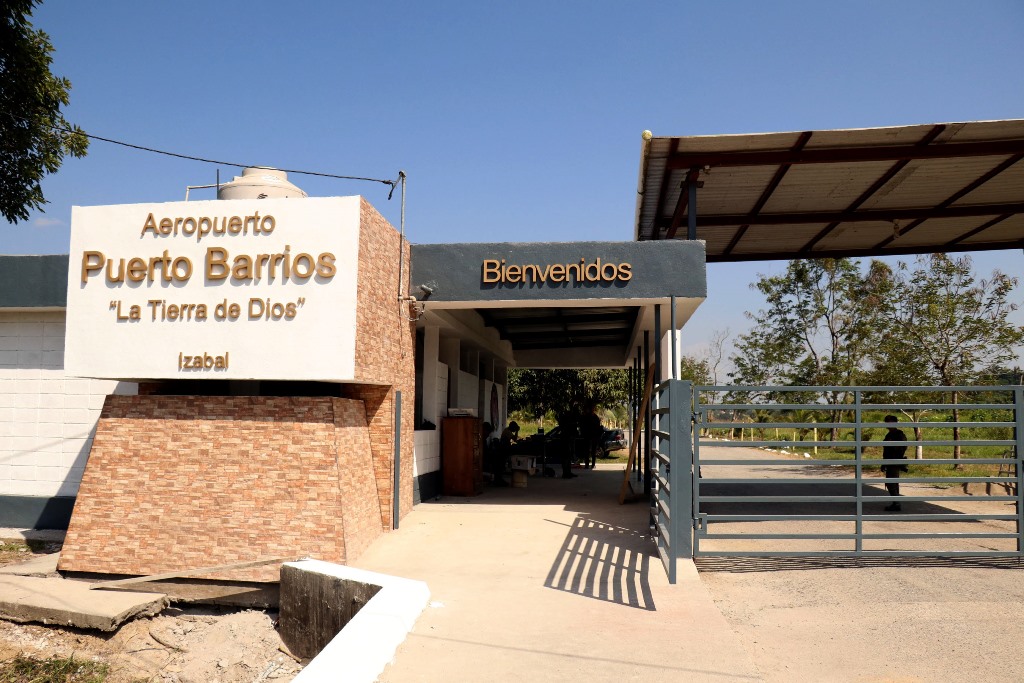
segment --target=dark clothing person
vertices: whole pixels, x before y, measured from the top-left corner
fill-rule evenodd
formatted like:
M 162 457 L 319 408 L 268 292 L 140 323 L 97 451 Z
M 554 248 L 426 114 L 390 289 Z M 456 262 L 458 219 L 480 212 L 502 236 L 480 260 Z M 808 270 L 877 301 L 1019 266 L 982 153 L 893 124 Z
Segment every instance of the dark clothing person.
M 571 473 L 571 466 L 573 459 L 578 426 L 575 416 L 569 414 L 563 416 L 559 421 L 559 426 L 561 430 L 561 440 L 560 449 L 562 474 L 562 478 L 572 478 L 578 475 Z
M 884 446 L 882 456 L 884 460 L 905 460 L 906 445 Z M 906 464 L 886 464 L 881 466 L 885 477 L 898 479 L 901 472 L 909 471 Z M 903 431 L 891 425 L 882 441 L 889 442 L 907 442 L 907 436 Z M 885 486 L 890 496 L 896 497 L 900 495 L 898 482 L 887 482 Z M 887 511 L 902 511 L 899 501 L 895 501 L 884 509 Z M 895 416 L 890 415 L 885 418 L 886 423 L 894 424 L 899 421 Z
M 494 428 L 489 422 L 484 422 L 482 427 L 484 463 L 486 470 L 492 474 L 492 480 L 495 485 L 502 485 L 502 479 L 503 473 L 499 466 L 498 439 L 493 436 Z
M 499 486 L 509 486 L 508 482 L 504 479 L 504 475 L 509 463 L 512 448 L 512 444 L 518 440 L 519 426 L 514 420 L 501 432 L 497 450 L 497 456 L 495 466 L 495 483 Z
M 597 453 L 600 448 L 603 429 L 600 419 L 596 413 L 592 410 L 588 415 L 584 416 L 583 431 L 583 436 L 585 443 L 584 466 L 591 469 L 596 466 Z

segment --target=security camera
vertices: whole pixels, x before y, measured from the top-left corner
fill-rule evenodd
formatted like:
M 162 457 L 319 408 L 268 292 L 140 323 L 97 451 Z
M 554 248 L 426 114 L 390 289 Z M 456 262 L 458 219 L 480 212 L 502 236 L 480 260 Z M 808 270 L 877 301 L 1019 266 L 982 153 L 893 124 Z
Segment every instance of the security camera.
M 420 284 L 419 289 L 423 292 L 424 298 L 428 297 L 433 293 L 434 289 L 426 284 Z

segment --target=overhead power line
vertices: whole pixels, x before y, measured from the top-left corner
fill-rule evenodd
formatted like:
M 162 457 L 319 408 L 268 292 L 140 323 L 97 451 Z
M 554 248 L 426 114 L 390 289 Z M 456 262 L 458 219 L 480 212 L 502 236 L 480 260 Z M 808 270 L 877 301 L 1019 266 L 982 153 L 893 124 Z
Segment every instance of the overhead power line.
M 68 133 L 79 134 L 93 140 L 97 140 L 141 151 L 194 161 L 219 165 L 243 168 L 252 168 L 283 171 L 287 173 L 339 179 L 381 183 L 387 185 L 391 188 L 388 195 L 389 201 L 402 176 L 393 180 L 335 174 L 321 172 L 271 167 L 266 166 L 216 160 L 190 155 L 167 151 L 129 143 L 88 133 L 80 129 L 74 129 L 61 126 L 51 126 L 56 130 Z

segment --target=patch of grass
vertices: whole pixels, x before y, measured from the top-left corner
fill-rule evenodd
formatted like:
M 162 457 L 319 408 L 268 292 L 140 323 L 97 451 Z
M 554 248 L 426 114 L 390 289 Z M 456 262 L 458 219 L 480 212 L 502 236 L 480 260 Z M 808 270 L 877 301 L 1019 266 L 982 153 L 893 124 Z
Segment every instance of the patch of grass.
M 63 545 L 59 542 L 33 541 L 24 542 L 20 541 L 0 541 L 0 566 L 3 566 L 24 561 L 37 554 L 45 554 L 58 552 Z M 4 683 L 1 678 L 0 683 Z
M 539 428 L 536 423 L 528 422 L 520 422 L 520 427 L 519 438 L 523 439 L 537 434 Z M 551 427 L 549 426 L 546 431 L 550 431 Z
M 0 683 L 105 683 L 110 668 L 106 664 L 77 659 L 73 656 L 64 658 L 52 658 L 41 660 L 20 655 L 14 658 L 0 663 Z
M 628 461 L 629 448 L 619 450 L 609 453 L 608 457 L 598 457 L 598 462 L 607 464 L 618 463 L 625 465 Z
M 56 552 L 60 550 L 62 546 L 61 542 L 55 541 L 29 540 L 25 541 L 0 540 L 0 553 L 23 553 L 30 552 L 36 554 L 46 554 Z

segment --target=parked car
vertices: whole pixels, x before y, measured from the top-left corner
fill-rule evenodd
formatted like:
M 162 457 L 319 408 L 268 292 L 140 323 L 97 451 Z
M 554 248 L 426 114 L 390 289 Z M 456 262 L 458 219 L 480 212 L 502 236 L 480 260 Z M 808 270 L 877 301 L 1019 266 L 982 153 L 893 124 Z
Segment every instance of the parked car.
M 561 426 L 556 426 L 545 433 L 532 435 L 516 444 L 517 451 L 546 457 L 546 466 L 550 467 L 560 463 L 564 445 Z M 581 437 L 577 434 L 575 441 L 575 450 L 582 452 L 583 446 Z
M 623 429 L 606 428 L 602 436 L 601 446 L 602 450 L 601 457 L 609 457 L 611 452 L 626 449 L 628 445 Z
M 533 435 L 518 444 L 521 451 L 539 455 L 547 454 L 547 464 L 558 463 L 563 446 L 561 426 L 556 426 L 546 433 Z M 602 436 L 600 457 L 605 458 L 610 457 L 610 453 L 627 448 L 628 444 L 623 430 L 605 428 Z M 577 455 L 577 460 L 582 460 L 582 452 L 585 447 L 583 439 L 578 433 L 575 438 L 575 448 Z

